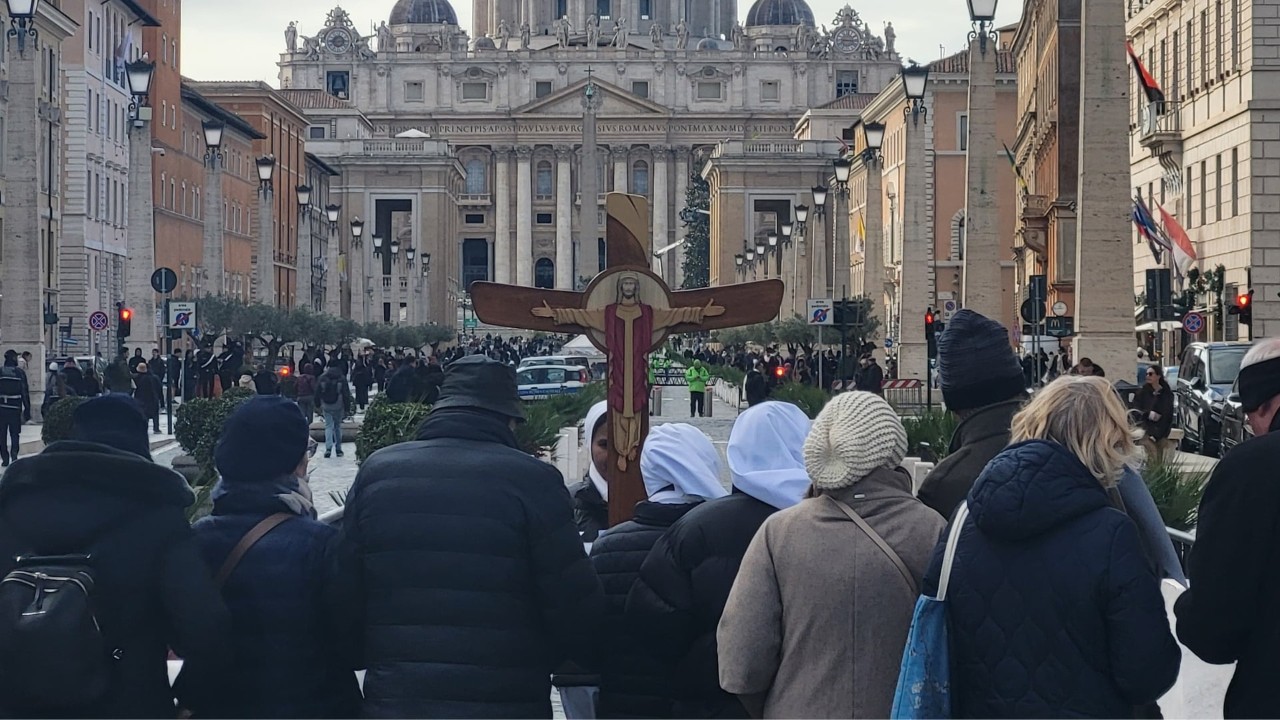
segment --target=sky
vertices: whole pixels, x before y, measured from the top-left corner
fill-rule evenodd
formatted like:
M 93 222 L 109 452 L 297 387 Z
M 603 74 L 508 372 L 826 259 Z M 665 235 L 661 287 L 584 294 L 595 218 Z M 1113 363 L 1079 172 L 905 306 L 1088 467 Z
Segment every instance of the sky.
M 197 80 L 263 80 L 277 87 L 277 62 L 285 47 L 284 30 L 290 21 L 298 21 L 300 35 L 312 36 L 323 26 L 326 15 L 340 0 L 187 0 L 183 1 L 182 74 Z M 922 63 L 957 52 L 965 46 L 967 33 L 971 30 L 965 0 L 901 0 L 893 2 L 861 0 L 850 3 L 877 35 L 887 20 L 894 23 L 899 54 Z M 388 18 L 396 0 L 346 0 L 343 4 L 361 33 L 372 34 L 371 26 Z M 833 27 L 832 18 L 847 0 L 809 0 L 818 24 Z M 997 26 L 1017 23 L 1021 10 L 1021 0 L 1005 0 L 998 5 Z M 469 0 L 451 0 L 463 29 L 470 33 L 472 13 Z M 745 17 L 750 0 L 739 0 L 739 17 Z

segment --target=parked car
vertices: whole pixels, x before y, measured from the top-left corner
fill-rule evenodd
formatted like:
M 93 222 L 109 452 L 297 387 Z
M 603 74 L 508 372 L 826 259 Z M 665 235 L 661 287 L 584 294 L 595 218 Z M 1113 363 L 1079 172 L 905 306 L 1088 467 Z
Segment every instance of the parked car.
M 1245 342 L 1197 342 L 1189 345 L 1184 351 L 1175 386 L 1176 418 L 1184 432 L 1183 449 L 1194 450 L 1202 454 L 1216 453 L 1220 444 L 1221 418 L 1225 401 L 1239 372 L 1240 364 L 1251 344 Z
M 542 365 L 544 366 L 522 367 L 517 370 L 518 393 L 522 400 L 537 400 L 546 399 L 556 395 L 575 394 L 590 382 L 590 372 L 585 366 L 563 365 Z
M 519 364 L 519 368 L 538 366 L 562 365 L 589 368 L 590 364 L 587 357 L 583 356 L 538 356 L 523 359 Z
M 1221 434 L 1221 454 L 1225 454 L 1237 445 L 1253 437 L 1253 433 L 1250 427 L 1245 421 L 1245 416 L 1238 391 L 1238 378 L 1233 385 L 1223 404 L 1220 420 Z

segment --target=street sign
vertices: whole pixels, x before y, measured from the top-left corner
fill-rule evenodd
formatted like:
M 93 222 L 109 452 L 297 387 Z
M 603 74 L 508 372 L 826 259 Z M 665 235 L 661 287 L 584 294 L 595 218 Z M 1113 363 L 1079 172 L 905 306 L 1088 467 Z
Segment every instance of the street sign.
M 65 337 L 60 338 L 60 342 L 65 345 L 70 345 L 72 346 L 79 345 L 79 340 L 74 338 L 63 336 Z
M 894 338 L 885 338 L 884 345 L 886 349 L 891 349 L 894 345 Z
M 1070 316 L 1058 316 L 1056 317 L 1050 317 L 1045 320 L 1045 335 L 1058 338 L 1071 337 L 1074 333 L 1074 317 Z
M 154 271 L 151 277 L 151 284 L 156 293 L 169 294 L 177 287 L 177 274 L 170 268 L 163 267 Z
M 1203 331 L 1205 325 L 1205 321 L 1204 317 L 1201 313 L 1192 311 L 1185 314 L 1182 320 L 1183 329 L 1188 333 L 1193 335 L 1198 334 Z
M 1034 324 L 1042 322 L 1045 318 L 1045 304 L 1043 300 L 1033 299 L 1029 298 L 1022 303 L 1020 310 L 1020 314 L 1024 321 Z
M 478 320 L 473 317 L 468 317 L 464 319 L 464 329 L 474 329 L 478 327 Z
M 943 313 L 942 314 L 944 319 L 949 321 L 958 309 L 958 304 L 956 300 L 952 299 L 947 299 L 943 301 L 942 306 Z
M 101 331 L 106 330 L 109 325 L 109 319 L 106 313 L 101 311 L 96 311 L 90 314 L 88 322 L 90 327 L 96 331 Z
M 807 300 L 807 308 L 806 317 L 809 325 L 833 325 L 835 320 L 833 308 L 834 304 L 834 300 L 827 298 L 811 298 Z
M 169 315 L 168 326 L 171 329 L 184 330 L 194 330 L 196 326 L 196 302 L 182 302 L 172 301 L 168 303 Z
M 1034 275 L 1030 276 L 1028 285 L 1029 295 L 1030 299 L 1037 299 L 1043 302 L 1047 300 L 1047 276 L 1042 274 L 1040 275 Z
M 1060 300 L 1052 304 L 1052 312 L 1054 316 L 1061 317 L 1066 316 L 1068 311 L 1068 307 L 1066 303 Z

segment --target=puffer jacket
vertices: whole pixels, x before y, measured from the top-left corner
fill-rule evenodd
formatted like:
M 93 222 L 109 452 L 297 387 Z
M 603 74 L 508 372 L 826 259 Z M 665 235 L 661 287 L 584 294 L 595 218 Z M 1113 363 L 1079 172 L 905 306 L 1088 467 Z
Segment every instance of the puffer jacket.
M 759 527 L 778 509 L 736 489 L 730 496 L 702 503 L 676 522 L 652 549 L 643 564 L 626 602 L 625 619 L 648 649 L 670 667 L 665 693 L 673 700 L 676 718 L 748 717 L 738 698 L 720 688 L 716 630 L 745 553 Z
M 699 504 L 664 504 L 644 501 L 636 505 L 633 519 L 616 526 L 597 539 L 592 547 L 590 559 L 602 583 L 607 603 L 605 632 L 601 636 L 600 669 L 600 694 L 597 711 L 600 718 L 672 718 L 671 702 L 659 689 L 666 684 L 666 664 L 646 650 L 624 618 L 626 598 L 648 553 L 670 526 Z
M 362 619 L 363 660 L 367 669 L 362 714 L 367 717 L 551 717 L 551 671 L 568 659 L 591 667 L 604 605 L 603 595 L 573 522 L 570 502 L 562 477 L 554 467 L 519 451 L 515 436 L 502 418 L 478 411 L 445 409 L 433 412 L 420 429 L 417 441 L 398 444 L 373 453 L 362 465 L 346 503 L 338 553 L 339 592 L 353 616 Z
M 947 597 L 951 634 L 954 717 L 1134 717 L 1135 708 L 1153 703 L 1176 681 L 1182 655 L 1171 633 L 1158 580 L 1146 559 L 1134 523 L 1111 503 L 1106 491 L 1075 456 L 1057 443 L 1030 441 L 1011 446 L 991 461 L 969 494 L 970 513 L 960 536 Z M 935 595 L 945 541 L 936 548 L 925 581 L 925 593 Z
M 608 527 L 608 507 L 606 502 L 588 477 L 568 488 L 573 504 L 574 521 L 584 543 L 593 543 L 601 532 Z
M 328 601 L 327 572 L 337 531 L 307 515 L 289 518 L 262 538 L 244 556 L 221 590 L 233 621 L 231 637 L 235 652 L 238 693 L 216 692 L 192 705 L 199 717 L 266 718 L 353 718 L 359 711 L 360 693 L 355 676 L 356 658 L 345 618 L 335 617 Z M 293 489 L 265 478 L 260 482 L 221 482 L 216 490 L 212 513 L 192 526 L 203 558 L 212 574 L 217 572 L 238 543 L 257 523 L 277 512 L 293 513 L 275 494 Z M 217 683 L 201 683 L 205 687 L 217 688 Z

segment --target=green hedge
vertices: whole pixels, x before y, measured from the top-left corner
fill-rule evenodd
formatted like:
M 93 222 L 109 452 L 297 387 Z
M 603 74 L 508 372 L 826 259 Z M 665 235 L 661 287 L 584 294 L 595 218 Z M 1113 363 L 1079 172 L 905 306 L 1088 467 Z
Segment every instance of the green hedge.
M 1177 464 L 1168 460 L 1154 460 L 1146 463 L 1140 471 L 1149 489 L 1166 526 L 1185 531 L 1196 526 L 1198 515 L 1198 509 L 1204 487 L 1211 474 L 1207 471 L 1180 469 Z
M 951 439 L 960 421 L 952 412 L 940 410 L 930 410 L 913 417 L 902 417 L 902 422 L 907 433 L 908 443 L 908 455 L 922 457 L 932 454 L 936 461 L 940 461 L 949 454 Z M 927 443 L 929 447 L 928 453 L 924 451 L 923 445 Z
M 74 411 L 88 398 L 71 396 L 64 398 L 52 404 L 44 415 L 41 433 L 41 439 L 46 446 L 56 442 L 71 439 Z
M 819 388 L 795 382 L 787 382 L 774 389 L 769 399 L 784 402 L 788 402 L 798 406 L 810 418 L 816 418 L 831 398 L 830 394 Z
M 385 395 L 377 395 L 366 408 L 363 421 L 356 438 L 356 461 L 361 462 L 378 450 L 386 447 L 413 439 L 419 426 L 430 412 L 430 406 L 418 403 L 393 403 L 387 400 Z
M 202 468 L 201 478 L 196 485 L 210 485 L 218 478 L 213 461 L 213 454 L 225 422 L 240 405 L 253 396 L 253 391 L 246 389 L 236 388 L 223 393 L 219 398 L 196 398 L 183 403 L 177 409 L 175 421 L 175 437 L 184 451 L 191 455 Z

